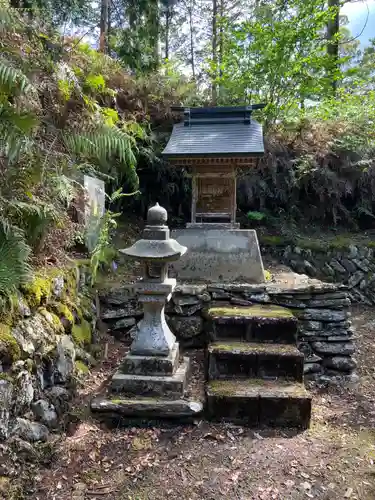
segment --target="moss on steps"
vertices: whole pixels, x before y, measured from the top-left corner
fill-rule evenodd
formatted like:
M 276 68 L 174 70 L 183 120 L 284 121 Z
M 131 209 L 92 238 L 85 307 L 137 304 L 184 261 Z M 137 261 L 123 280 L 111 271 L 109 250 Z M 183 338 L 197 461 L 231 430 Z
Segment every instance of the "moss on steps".
M 206 316 L 209 318 L 220 317 L 238 317 L 261 318 L 284 318 L 282 319 L 290 318 L 290 319 L 294 318 L 293 312 L 288 309 L 279 306 L 255 305 L 254 306 L 244 307 L 227 306 L 225 307 L 213 307 L 209 308 L 206 312 Z

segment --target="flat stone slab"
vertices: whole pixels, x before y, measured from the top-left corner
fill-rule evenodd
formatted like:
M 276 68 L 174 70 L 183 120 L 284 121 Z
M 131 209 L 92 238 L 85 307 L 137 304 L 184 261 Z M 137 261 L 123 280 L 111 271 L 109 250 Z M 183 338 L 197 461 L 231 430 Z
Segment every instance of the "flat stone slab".
M 294 345 L 286 344 L 273 344 L 238 342 L 214 342 L 208 348 L 208 368 L 209 380 L 220 379 L 232 377 L 250 377 L 266 379 L 275 379 L 280 377 L 286 379 L 302 382 L 303 378 L 304 356 Z
M 96 413 L 107 413 L 117 415 L 121 417 L 144 418 L 155 418 L 178 419 L 188 417 L 195 417 L 202 413 L 203 407 L 201 402 L 182 400 L 170 400 L 154 398 L 138 397 L 133 398 L 115 398 L 111 399 L 101 398 L 96 398 L 91 401 L 91 410 Z
M 237 380 L 216 380 L 208 383 L 206 391 L 209 417 L 216 420 L 223 420 L 253 426 L 287 427 L 308 428 L 311 416 L 311 397 L 307 392 L 303 384 L 283 381 L 267 381 L 259 379 Z
M 295 344 L 297 335 L 298 321 L 291 311 L 285 308 L 279 306 L 257 305 L 246 307 L 227 305 L 208 308 L 204 314 L 211 324 L 212 334 L 215 340 L 223 339 L 240 340 L 244 340 L 254 342 L 269 342 L 286 344 L 290 343 Z
M 172 231 L 172 238 L 176 239 L 180 244 L 188 248 L 187 253 L 178 261 L 171 264 L 170 268 L 179 281 L 186 279 L 209 282 L 231 282 L 239 280 L 250 283 L 264 283 L 264 271 L 256 230 L 193 228 L 180 229 Z
M 176 342 L 168 356 L 146 356 L 127 354 L 123 360 L 119 369 L 119 371 L 125 374 L 142 375 L 160 375 L 158 376 L 172 375 L 177 369 L 179 361 L 179 344 Z
M 127 394 L 147 396 L 175 397 L 179 398 L 183 396 L 185 391 L 189 373 L 190 361 L 186 356 L 173 375 L 169 376 L 137 375 L 122 373 L 119 369 L 112 378 L 111 385 L 112 391 Z

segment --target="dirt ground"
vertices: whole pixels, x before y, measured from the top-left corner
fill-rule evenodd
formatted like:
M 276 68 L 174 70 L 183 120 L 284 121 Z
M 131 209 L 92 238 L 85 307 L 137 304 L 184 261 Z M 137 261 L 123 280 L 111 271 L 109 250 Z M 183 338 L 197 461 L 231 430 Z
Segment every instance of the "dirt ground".
M 311 428 L 303 432 L 253 430 L 237 426 L 196 421 L 194 425 L 156 428 L 110 428 L 91 418 L 87 410 L 89 401 L 110 375 L 124 351 L 122 343 L 112 341 L 108 350 L 108 359 L 94 369 L 79 392 L 66 432 L 49 449 L 48 457 L 37 463 L 25 463 L 21 474 L 13 480 L 12 487 L 18 494 L 7 498 L 27 498 L 31 500 L 113 500 L 235 500 L 278 500 L 314 498 L 324 500 L 342 499 L 375 500 L 375 354 L 373 309 L 355 308 L 352 313 L 358 336 L 358 359 L 360 381 L 357 387 L 313 388 L 313 414 Z

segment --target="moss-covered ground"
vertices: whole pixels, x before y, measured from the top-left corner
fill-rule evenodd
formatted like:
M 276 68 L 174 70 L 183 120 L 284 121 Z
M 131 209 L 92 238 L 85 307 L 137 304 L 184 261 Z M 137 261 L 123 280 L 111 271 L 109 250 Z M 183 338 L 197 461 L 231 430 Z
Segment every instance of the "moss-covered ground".
M 374 234 L 366 234 L 365 232 L 357 233 L 346 233 L 342 231 L 338 232 L 322 232 L 321 228 L 315 231 L 311 231 L 309 234 L 305 234 L 301 228 L 299 231 L 289 231 L 284 229 L 283 234 L 271 232 L 266 228 L 261 228 L 257 233 L 260 244 L 267 247 L 285 247 L 289 245 L 298 247 L 302 249 L 309 249 L 316 252 L 325 252 L 330 250 L 347 251 L 351 245 L 365 246 L 371 248 L 375 248 L 375 239 Z
M 108 357 L 88 375 L 66 423 L 65 433 L 53 446 L 49 445 L 47 456 L 41 452 L 38 459 L 24 464 L 20 472 L 4 483 L 10 491 L 19 491 L 17 498 L 70 500 L 75 499 L 134 500 L 305 500 L 310 498 L 324 500 L 374 500 L 375 496 L 375 370 L 375 354 L 373 308 L 353 310 L 353 320 L 357 329 L 359 350 L 358 355 L 360 382 L 357 387 L 314 388 L 313 393 L 313 416 L 310 430 L 298 433 L 292 430 L 255 430 L 228 424 L 214 424 L 200 419 L 193 425 L 158 426 L 145 429 L 133 427 L 108 427 L 91 418 L 87 410 L 89 401 L 93 395 L 100 393 L 102 385 L 114 370 L 125 351 L 124 345 L 103 334 L 102 342 L 109 342 Z M 195 381 L 203 378 L 203 354 L 196 350 L 193 354 L 193 377 Z M 86 493 L 78 497 L 77 491 Z

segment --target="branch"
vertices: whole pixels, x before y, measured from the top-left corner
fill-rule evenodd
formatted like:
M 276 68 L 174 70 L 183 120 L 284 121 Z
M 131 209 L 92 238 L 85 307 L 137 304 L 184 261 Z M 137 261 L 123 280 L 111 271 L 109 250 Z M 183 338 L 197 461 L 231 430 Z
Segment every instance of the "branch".
M 362 29 L 358 35 L 348 40 L 341 42 L 340 45 L 346 44 L 351 42 L 359 38 L 363 33 L 368 23 L 370 11 L 367 0 L 365 0 L 365 4 L 367 9 L 367 16 L 364 25 Z

